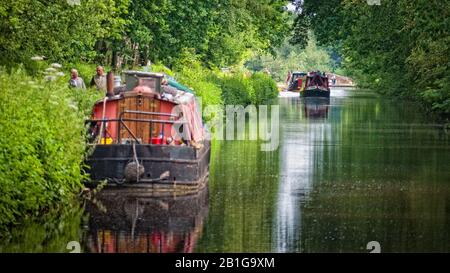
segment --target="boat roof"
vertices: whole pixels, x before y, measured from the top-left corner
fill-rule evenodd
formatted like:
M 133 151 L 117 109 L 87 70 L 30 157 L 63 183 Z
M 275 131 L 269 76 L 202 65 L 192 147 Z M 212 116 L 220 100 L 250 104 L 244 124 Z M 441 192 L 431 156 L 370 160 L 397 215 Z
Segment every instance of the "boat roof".
M 133 75 L 139 77 L 140 77 L 163 78 L 164 76 L 164 74 L 160 73 L 149 72 L 137 71 L 130 70 L 128 71 L 127 71 L 122 72 L 126 75 Z
M 312 71 L 308 73 L 308 77 L 313 77 L 318 76 L 325 77 L 326 77 L 326 75 L 324 76 L 323 73 L 324 72 L 316 71 Z
M 305 72 L 299 71 L 295 71 L 291 73 L 293 74 L 292 75 L 300 74 L 303 75 L 307 75 L 307 73 Z

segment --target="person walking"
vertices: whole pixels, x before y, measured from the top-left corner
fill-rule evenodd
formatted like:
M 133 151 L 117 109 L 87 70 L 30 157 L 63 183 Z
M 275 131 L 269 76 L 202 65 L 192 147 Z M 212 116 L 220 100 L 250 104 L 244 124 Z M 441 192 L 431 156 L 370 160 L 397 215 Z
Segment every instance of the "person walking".
M 71 69 L 71 78 L 69 81 L 69 86 L 73 88 L 78 89 L 86 90 L 86 87 L 84 81 L 81 77 L 78 76 L 78 72 L 75 68 Z
M 92 77 L 90 84 L 91 87 L 95 86 L 99 92 L 100 91 L 106 92 L 106 76 L 104 72 L 104 68 L 101 66 L 97 66 L 96 70 L 96 74 Z

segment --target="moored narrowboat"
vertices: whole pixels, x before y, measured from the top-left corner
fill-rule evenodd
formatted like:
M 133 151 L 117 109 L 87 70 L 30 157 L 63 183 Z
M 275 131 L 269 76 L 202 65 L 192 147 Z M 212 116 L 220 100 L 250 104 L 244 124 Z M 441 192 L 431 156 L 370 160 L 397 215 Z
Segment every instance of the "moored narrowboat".
M 107 88 L 107 96 L 94 105 L 91 119 L 87 121 L 89 125 L 89 135 L 93 151 L 87 158 L 88 171 L 91 181 L 87 185 L 93 185 L 101 181 L 107 181 L 109 186 L 136 187 L 174 186 L 183 187 L 201 187 L 205 182 L 209 172 L 210 148 L 210 143 L 203 125 L 200 110 L 194 94 L 171 86 L 163 74 L 133 71 L 126 71 L 125 76 L 125 85 L 113 87 L 113 75 L 108 75 Z

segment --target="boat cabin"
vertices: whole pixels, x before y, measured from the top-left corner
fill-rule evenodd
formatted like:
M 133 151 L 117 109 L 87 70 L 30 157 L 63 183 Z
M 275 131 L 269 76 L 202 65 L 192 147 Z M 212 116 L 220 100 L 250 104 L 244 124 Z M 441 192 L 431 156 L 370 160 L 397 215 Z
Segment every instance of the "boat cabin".
M 306 81 L 307 72 L 301 72 L 295 71 L 297 72 L 293 72 L 288 79 L 288 91 L 299 91 L 303 89 Z
M 329 98 L 330 96 L 330 91 L 328 78 L 325 73 L 322 73 L 318 71 L 316 71 L 308 73 L 304 87 L 300 91 L 300 96 L 303 97 L 320 97 Z
M 88 172 L 93 183 L 105 180 L 117 185 L 150 183 L 153 189 L 155 184 L 174 185 L 186 184 L 190 186 L 199 187 L 204 184 L 208 175 L 210 154 L 210 142 L 206 137 L 199 108 L 193 93 L 181 90 L 190 90 L 172 79 L 167 81 L 163 74 L 134 71 L 125 71 L 125 85 L 113 87 L 113 75 L 107 78 L 107 96 L 93 105 L 92 117 L 88 120 L 90 141 L 94 148 L 92 154 L 87 157 Z
M 91 139 L 96 140 L 98 144 L 125 144 L 135 142 L 139 144 L 170 145 L 178 145 L 193 140 L 199 142 L 203 137 L 201 119 L 194 95 L 163 85 L 164 74 L 133 71 L 126 71 L 125 76 L 125 85 L 115 89 L 114 95 L 99 101 L 94 105 L 91 123 Z M 188 122 L 182 117 L 193 116 L 196 117 Z M 185 129 L 185 134 L 181 135 L 176 133 Z

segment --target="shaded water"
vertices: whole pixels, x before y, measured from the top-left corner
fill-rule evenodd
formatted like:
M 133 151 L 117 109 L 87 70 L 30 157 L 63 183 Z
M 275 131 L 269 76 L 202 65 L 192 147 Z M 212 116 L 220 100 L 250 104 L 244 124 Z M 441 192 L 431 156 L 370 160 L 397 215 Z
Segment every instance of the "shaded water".
M 388 100 L 366 91 L 333 90 L 329 101 L 280 98 L 280 148 L 273 152 L 260 152 L 260 143 L 249 141 L 233 141 L 213 142 L 209 187 L 198 194 L 181 197 L 166 197 L 152 198 L 129 195 L 125 196 L 114 192 L 99 200 L 100 206 L 87 201 L 85 215 L 78 212 L 40 224 L 31 223 L 18 230 L 11 240 L 0 245 L 0 251 L 67 252 L 66 245 L 69 240 L 80 241 L 84 252 L 368 252 L 366 246 L 369 241 L 379 241 L 382 252 L 450 252 L 450 139 L 440 125 L 431 124 L 413 104 Z

